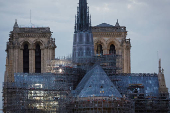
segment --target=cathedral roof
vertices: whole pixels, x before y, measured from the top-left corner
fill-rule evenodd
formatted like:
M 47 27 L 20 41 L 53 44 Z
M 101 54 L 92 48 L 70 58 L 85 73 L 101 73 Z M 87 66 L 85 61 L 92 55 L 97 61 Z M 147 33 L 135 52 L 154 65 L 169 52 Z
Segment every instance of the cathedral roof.
M 113 27 L 115 26 L 105 23 L 101 23 L 103 24 L 100 24 L 94 27 Z
M 118 90 L 117 89 L 111 81 L 104 71 L 101 67 L 102 66 L 96 65 L 84 76 L 84 77 L 79 84 L 76 89 L 77 95 L 79 95 L 79 97 L 84 97 L 95 96 L 99 97 L 101 96 L 106 97 L 106 96 L 108 97 L 109 96 L 122 97 Z

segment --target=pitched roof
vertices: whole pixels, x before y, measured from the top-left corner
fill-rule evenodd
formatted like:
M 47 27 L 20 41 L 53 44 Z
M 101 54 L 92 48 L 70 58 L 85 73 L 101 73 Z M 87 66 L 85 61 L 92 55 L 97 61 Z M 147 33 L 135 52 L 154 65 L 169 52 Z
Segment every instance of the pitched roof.
M 77 95 L 79 95 L 79 97 L 86 97 L 93 96 L 93 95 L 98 97 L 103 96 L 103 97 L 112 96 L 112 95 L 116 97 L 122 97 L 121 95 L 109 78 L 101 67 L 102 66 L 97 65 L 88 72 L 87 73 L 84 77 L 79 84 L 76 89 Z
M 105 23 L 101 23 L 103 24 L 100 24 L 94 27 L 113 27 L 115 26 Z

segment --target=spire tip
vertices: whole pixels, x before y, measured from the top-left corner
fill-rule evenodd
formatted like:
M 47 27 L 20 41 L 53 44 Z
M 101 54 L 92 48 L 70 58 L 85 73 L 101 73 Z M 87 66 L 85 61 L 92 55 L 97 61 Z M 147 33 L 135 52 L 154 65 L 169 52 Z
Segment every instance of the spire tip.
M 159 72 L 161 72 L 161 57 L 159 60 L 159 66 L 158 69 L 159 67 Z

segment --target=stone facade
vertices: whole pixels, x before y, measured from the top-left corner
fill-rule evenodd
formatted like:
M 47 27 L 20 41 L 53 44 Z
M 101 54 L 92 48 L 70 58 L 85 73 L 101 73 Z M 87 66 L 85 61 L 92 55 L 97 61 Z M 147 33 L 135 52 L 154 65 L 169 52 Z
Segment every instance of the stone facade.
M 9 65 L 8 62 L 11 61 L 13 66 L 13 73 L 23 73 L 23 63 L 24 65 L 23 58 L 24 60 L 23 55 L 24 46 L 27 45 L 28 45 L 29 60 L 29 73 L 35 73 L 35 55 L 36 45 L 38 45 L 40 46 L 41 60 L 40 62 L 41 66 L 40 71 L 41 69 L 41 73 L 44 73 L 46 69 L 46 61 L 55 59 L 55 50 L 56 46 L 55 43 L 55 39 L 51 38 L 52 32 L 51 32 L 49 27 L 35 27 L 37 28 L 31 27 L 19 27 L 16 20 L 13 29 L 14 30 L 10 32 L 10 37 L 8 43 L 7 41 L 7 46 L 6 50 L 7 54 L 7 60 L 6 64 L 7 66 Z
M 94 42 L 94 51 L 95 55 L 115 54 L 120 55 L 121 55 L 121 63 L 122 73 L 131 73 L 131 63 L 130 52 L 131 46 L 130 39 L 126 39 L 127 34 L 126 27 L 124 26 L 120 26 L 118 22 L 117 22 L 115 26 L 109 25 L 110 24 L 103 23 L 99 25 L 92 27 L 93 38 Z M 99 50 L 100 48 L 101 46 L 101 50 Z M 111 49 L 112 47 L 112 51 Z

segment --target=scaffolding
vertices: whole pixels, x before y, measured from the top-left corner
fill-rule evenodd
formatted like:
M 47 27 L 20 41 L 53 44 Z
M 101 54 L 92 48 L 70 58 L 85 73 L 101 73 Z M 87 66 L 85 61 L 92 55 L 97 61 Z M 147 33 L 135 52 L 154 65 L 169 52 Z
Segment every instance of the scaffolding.
M 66 108 L 69 112 L 70 113 L 169 113 L 170 107 L 170 100 L 166 98 L 167 99 L 161 99 L 164 97 L 156 97 L 144 98 L 144 97 L 140 95 L 136 97 L 138 98 L 131 99 L 124 97 L 120 99 L 113 96 L 107 97 L 93 97 L 81 98 L 77 97 L 70 99 L 69 103 L 67 103 Z
M 129 84 L 127 87 L 128 90 L 133 91 L 127 95 L 125 95 L 121 98 L 115 97 L 111 95 L 107 97 L 96 97 L 93 95 L 90 97 L 80 98 L 82 97 L 75 97 L 72 92 L 73 92 L 73 83 L 71 83 L 71 78 L 74 76 L 68 76 L 60 74 L 37 74 L 33 75 L 29 74 L 23 74 L 15 74 L 15 82 L 10 82 L 4 83 L 3 90 L 3 97 L 4 101 L 3 112 L 6 113 L 63 113 L 109 113 L 113 112 L 118 113 L 168 113 L 170 108 L 169 104 L 170 100 L 165 93 L 165 97 L 161 94 L 157 97 L 150 94 L 146 94 L 142 93 L 144 88 L 143 84 Z M 134 89 L 139 88 L 138 92 Z M 114 81 L 119 81 L 118 79 Z M 132 97 L 133 94 L 133 99 Z
M 133 102 L 128 100 L 123 99 L 119 100 L 116 99 L 112 97 L 107 98 L 109 97 L 103 98 L 105 97 L 99 97 L 97 100 L 96 97 L 91 97 L 89 98 L 85 100 L 84 100 L 77 98 L 73 101 L 71 101 L 72 108 L 69 110 L 73 113 L 134 113 Z
M 136 98 L 131 100 L 135 103 L 134 104 L 135 113 L 169 113 L 170 107 L 170 100 L 165 97 L 158 97 L 160 98 L 156 97 L 154 97 L 144 98 L 143 96 L 139 96 Z M 166 99 L 161 99 L 164 98 Z
M 142 73 L 134 74 L 133 73 L 127 74 L 120 73 L 122 68 L 121 67 L 121 61 L 119 62 L 118 60 L 120 56 L 112 55 L 94 56 L 94 63 L 101 66 L 115 86 L 116 88 L 123 97 L 121 98 L 115 97 L 112 95 L 105 97 L 104 96 L 96 97 L 93 95 L 90 97 L 81 98 L 74 95 L 75 89 L 86 73 L 90 73 L 90 70 L 96 65 L 88 64 L 72 64 L 71 59 L 60 59 L 52 60 L 47 62 L 47 73 L 42 74 L 38 74 L 14 73 L 14 82 L 4 82 L 3 87 L 3 112 L 6 113 L 69 113 L 109 113 L 113 112 L 118 113 L 169 113 L 170 103 L 168 94 L 159 94 L 158 74 L 143 74 Z
M 4 113 L 24 113 L 22 112 L 29 113 L 48 113 L 48 112 L 52 113 L 61 112 L 66 110 L 65 106 L 69 99 L 68 100 L 68 95 L 69 95 L 73 87 L 71 83 L 68 83 L 68 80 L 66 76 L 58 75 L 53 75 L 47 74 L 45 75 L 41 74 L 33 75 L 29 75 L 17 74 L 15 77 L 15 82 L 12 82 L 4 83 L 3 90 L 3 94 L 4 104 L 3 108 Z
M 104 55 L 95 56 L 95 58 L 94 56 L 95 62 L 99 62 L 101 66 L 105 71 L 107 74 L 107 75 L 111 74 L 122 73 L 123 72 L 122 69 L 122 56 L 121 55 L 111 54 L 106 54 Z
M 72 65 L 68 65 L 70 66 L 64 64 L 63 62 L 65 62 L 65 59 L 64 61 L 62 60 L 50 60 L 52 61 L 48 61 L 47 66 L 47 72 L 50 73 L 58 75 L 66 76 L 68 80 L 68 82 L 73 84 L 73 90 L 75 89 L 78 84 L 84 76 L 86 73 L 86 71 L 80 68 L 74 67 Z
M 108 75 L 113 74 L 120 73 L 124 72 L 122 70 L 122 59 L 121 55 L 110 54 L 107 54 L 103 55 L 93 56 L 92 59 L 91 57 L 92 61 L 88 61 L 85 57 L 80 58 L 79 63 L 73 63 L 71 59 L 72 59 L 71 56 L 67 57 L 58 58 L 54 60 L 48 60 L 46 64 L 47 64 L 46 67 L 46 72 L 56 73 L 61 72 L 61 70 L 57 70 L 59 66 L 60 67 L 65 67 L 81 69 L 86 71 L 90 70 L 93 66 L 95 63 L 96 65 L 96 63 L 101 65 L 101 66 L 105 71 Z
M 110 74 L 109 77 L 118 90 L 122 95 L 124 95 L 128 96 L 128 94 L 132 94 L 131 95 L 135 92 L 135 89 L 138 93 L 142 93 L 146 96 L 153 96 L 158 97 L 159 95 L 159 88 L 158 75 L 154 73 L 152 74 L 153 73 L 148 74 L 150 73 L 131 73 L 127 74 L 123 73 L 118 73 L 120 74 Z

